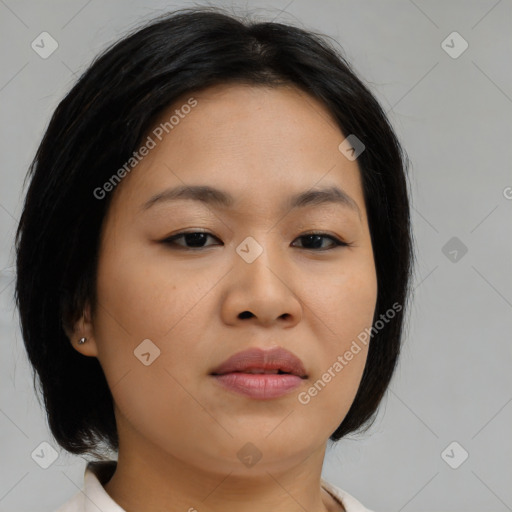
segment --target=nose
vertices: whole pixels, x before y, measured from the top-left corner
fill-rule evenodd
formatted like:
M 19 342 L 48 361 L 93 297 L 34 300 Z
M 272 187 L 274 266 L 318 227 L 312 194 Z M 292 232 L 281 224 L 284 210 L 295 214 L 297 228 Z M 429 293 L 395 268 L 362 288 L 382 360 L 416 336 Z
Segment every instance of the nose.
M 299 322 L 302 317 L 302 306 L 295 289 L 297 277 L 293 275 L 293 268 L 283 259 L 271 258 L 267 250 L 263 250 L 262 254 L 250 263 L 237 256 L 234 263 L 234 268 L 229 274 L 229 284 L 222 307 L 223 320 L 228 324 L 233 325 L 241 321 L 250 322 L 264 326 L 280 325 L 284 327 L 291 327 Z

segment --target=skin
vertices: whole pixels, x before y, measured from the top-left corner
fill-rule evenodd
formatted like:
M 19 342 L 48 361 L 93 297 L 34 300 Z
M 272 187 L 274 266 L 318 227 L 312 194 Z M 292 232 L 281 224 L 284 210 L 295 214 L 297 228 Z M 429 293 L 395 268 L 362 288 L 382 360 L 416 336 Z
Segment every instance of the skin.
M 357 392 L 367 355 L 366 346 L 306 405 L 299 403 L 298 394 L 312 386 L 372 321 L 377 299 L 377 280 L 358 163 L 347 159 L 337 148 L 345 137 L 323 104 L 296 88 L 222 84 L 193 94 L 198 104 L 117 186 L 102 232 L 97 282 L 99 306 L 93 317 L 88 306 L 71 337 L 74 348 L 85 356 L 98 357 L 113 395 L 120 443 L 117 471 L 104 488 L 126 512 L 183 511 L 219 512 L 277 510 L 284 512 L 344 510 L 319 484 L 328 438 L 342 422 Z M 249 347 L 266 348 L 281 345 L 303 360 L 308 375 L 301 387 L 278 399 L 255 400 L 224 389 L 208 374 L 231 355 Z M 141 204 L 165 188 L 185 184 L 207 184 L 231 193 L 237 201 L 230 209 L 187 199 L 157 204 L 140 214 Z M 286 209 L 283 202 L 291 194 L 329 185 L 341 187 L 358 205 L 360 213 L 338 203 Z M 147 367 L 133 353 L 144 339 L 150 339 L 160 350 L 160 355 Z M 250 265 L 235 250 L 250 235 L 264 250 Z M 245 467 L 236 454 L 248 441 L 254 444 L 263 456 L 253 467 Z M 196 246 L 184 237 L 167 246 L 162 240 L 181 231 L 202 231 L 212 234 Z M 303 237 L 311 231 L 321 231 L 351 244 L 336 247 L 329 238 L 321 239 L 319 248 Z M 163 121 L 188 100 L 189 94 L 161 114 Z M 87 343 L 76 345 L 79 337 L 87 336 Z

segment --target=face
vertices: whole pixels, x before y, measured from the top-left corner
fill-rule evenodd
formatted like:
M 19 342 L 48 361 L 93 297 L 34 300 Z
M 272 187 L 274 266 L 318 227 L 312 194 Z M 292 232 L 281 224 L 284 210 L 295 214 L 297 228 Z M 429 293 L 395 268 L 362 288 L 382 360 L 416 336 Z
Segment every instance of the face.
M 186 461 L 191 466 L 211 466 L 225 472 L 242 472 L 241 453 L 263 456 L 251 471 L 266 471 L 300 462 L 324 445 L 347 413 L 358 389 L 367 354 L 368 345 L 353 341 L 372 324 L 377 294 L 377 281 L 359 168 L 337 148 L 345 137 L 321 103 L 293 87 L 266 88 L 261 86 L 221 85 L 184 97 L 165 112 L 148 135 L 155 144 L 117 187 L 102 232 L 97 281 L 98 307 L 93 318 L 79 324 L 88 342 L 74 347 L 85 355 L 98 357 L 112 392 L 121 446 L 157 447 L 160 453 Z M 253 347 L 264 349 L 283 347 L 302 361 L 307 376 L 274 396 L 253 396 L 225 386 L 211 372 L 232 355 Z M 211 186 L 232 198 L 223 202 L 214 194 L 203 194 L 202 199 L 181 196 L 150 201 L 157 194 L 181 186 Z M 336 187 L 344 193 L 345 201 L 306 200 L 293 205 L 292 199 L 299 194 Z M 173 116 L 166 130 L 160 126 Z

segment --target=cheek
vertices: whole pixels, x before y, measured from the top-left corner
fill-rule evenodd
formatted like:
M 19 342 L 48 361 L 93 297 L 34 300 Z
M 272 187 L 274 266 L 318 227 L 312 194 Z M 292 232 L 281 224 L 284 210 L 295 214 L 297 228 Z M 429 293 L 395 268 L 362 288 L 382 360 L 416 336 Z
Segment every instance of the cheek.
M 305 397 L 297 396 L 298 401 L 301 405 L 314 404 L 313 409 L 318 408 L 318 413 L 334 421 L 334 425 L 338 425 L 347 413 L 354 399 L 360 384 L 367 358 L 369 343 L 358 340 L 359 329 L 353 329 L 354 335 L 343 339 L 339 339 L 327 346 L 314 370 L 308 383 L 309 388 L 305 389 Z
M 310 424 L 311 428 L 322 429 L 329 435 L 340 425 L 348 412 L 356 396 L 361 380 L 368 354 L 369 338 L 364 329 L 370 332 L 372 311 L 368 310 L 357 318 L 350 317 L 351 310 L 347 310 L 340 316 L 338 332 L 329 339 L 322 342 L 322 350 L 317 350 L 315 354 L 319 364 L 315 364 L 306 388 L 297 394 L 297 407 Z
M 348 412 L 358 390 L 367 357 L 371 330 L 377 298 L 377 280 L 371 252 L 366 258 L 362 257 L 348 259 L 340 272 L 333 274 L 310 293 L 309 313 L 312 324 L 316 325 L 317 350 L 311 353 L 311 360 L 318 360 L 310 386 L 298 398 L 299 407 L 305 407 L 308 417 L 315 418 L 323 425 L 328 425 L 331 433 L 337 428 Z
M 201 408 L 199 404 L 190 399 L 193 392 L 193 386 L 187 377 L 175 371 L 167 365 L 164 357 L 160 357 L 148 366 L 141 364 L 133 364 L 125 376 L 113 386 L 112 393 L 115 402 L 125 418 L 142 430 L 159 430 L 155 428 L 159 423 L 165 428 L 173 426 L 173 430 L 181 425 L 190 428 L 196 414 L 200 414 Z M 182 415 L 176 415 L 176 411 L 183 411 Z
M 130 345 L 133 349 L 145 339 L 159 340 L 167 336 L 172 337 L 173 333 L 180 329 L 182 322 L 188 318 L 207 290 L 208 283 L 202 282 L 194 272 L 181 269 L 171 265 L 162 257 L 154 258 L 155 248 L 140 248 L 140 241 L 132 247 L 128 242 L 115 245 L 115 249 L 102 255 L 101 264 L 98 269 L 98 281 L 97 285 L 100 317 L 97 322 L 99 338 L 109 340 L 108 345 L 116 347 Z
M 141 430 L 152 430 L 159 421 L 175 429 L 191 432 L 195 425 L 193 419 L 197 413 L 204 415 L 204 410 L 191 399 L 196 386 L 188 369 L 202 366 L 204 362 L 204 351 L 200 340 L 205 331 L 200 316 L 212 314 L 201 301 L 207 292 L 219 278 L 211 275 L 206 279 L 192 270 L 185 272 L 170 267 L 163 258 L 153 258 L 138 247 L 119 242 L 111 245 L 110 251 L 103 253 L 98 271 L 98 295 L 99 305 L 95 328 L 100 361 L 116 404 L 122 414 Z M 175 411 L 189 411 L 180 420 Z
M 375 310 L 377 298 L 377 280 L 373 257 L 371 251 L 359 250 L 348 254 L 340 262 L 337 268 L 331 268 L 329 273 L 320 276 L 316 275 L 303 283 L 303 287 L 301 292 L 307 301 L 305 313 L 313 315 L 311 323 L 316 315 L 317 339 L 326 341 L 328 348 L 323 353 L 332 355 L 332 350 L 341 351 L 355 338 L 367 328 L 371 327 Z
M 126 439 L 134 439 L 134 434 L 149 439 L 162 450 L 178 458 L 199 464 L 205 464 L 200 455 L 217 456 L 221 454 L 226 435 L 214 415 L 207 413 L 200 400 L 195 399 L 197 392 L 192 382 L 185 376 L 166 367 L 164 358 L 160 357 L 150 367 L 134 366 L 120 382 L 112 388 L 112 394 L 117 411 L 118 427 L 121 431 L 128 428 L 131 432 Z M 215 441 L 206 449 L 198 440 L 204 439 L 206 431 L 210 434 L 210 439 Z

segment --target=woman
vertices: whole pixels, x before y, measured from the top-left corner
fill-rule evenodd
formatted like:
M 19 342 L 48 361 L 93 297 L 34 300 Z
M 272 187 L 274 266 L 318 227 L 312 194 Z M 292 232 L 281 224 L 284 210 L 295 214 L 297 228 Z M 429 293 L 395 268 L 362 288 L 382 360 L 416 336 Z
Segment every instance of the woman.
M 406 157 L 382 109 L 341 55 L 319 36 L 286 24 L 248 22 L 211 7 L 180 10 L 155 20 L 122 39 L 98 57 L 56 109 L 29 171 L 31 180 L 17 233 L 17 300 L 25 345 L 44 397 L 50 429 L 58 444 L 71 453 L 94 455 L 86 467 L 83 490 L 59 508 L 59 512 L 189 510 L 367 511 L 358 500 L 320 477 L 327 444 L 370 424 L 394 371 L 400 349 L 412 264 Z M 107 450 L 115 451 L 118 460 L 108 460 Z

